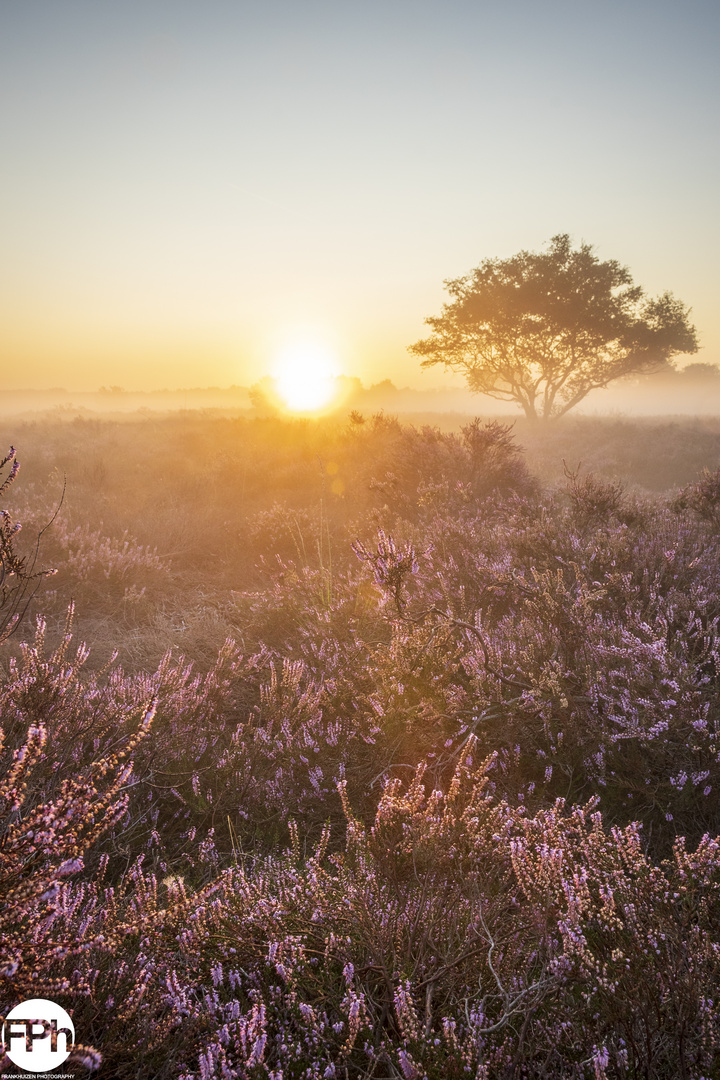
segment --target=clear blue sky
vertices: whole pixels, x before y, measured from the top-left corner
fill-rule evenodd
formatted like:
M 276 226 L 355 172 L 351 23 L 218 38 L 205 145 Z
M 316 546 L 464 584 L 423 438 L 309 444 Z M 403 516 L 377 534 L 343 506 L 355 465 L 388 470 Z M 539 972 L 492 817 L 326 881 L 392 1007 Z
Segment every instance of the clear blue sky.
M 559 231 L 594 244 L 602 257 L 622 260 L 651 293 L 670 289 L 691 306 L 704 348 L 698 359 L 720 362 L 719 80 L 720 5 L 714 2 L 605 2 L 338 0 L 234 0 L 3 0 L 0 4 L 0 226 L 1 386 L 146 387 L 251 383 L 267 371 L 281 342 L 313 333 L 335 350 L 346 373 L 422 386 L 444 381 L 438 373 L 422 373 L 404 348 L 424 334 L 423 319 L 441 308 L 444 278 L 460 276 L 487 257 L 538 247 Z

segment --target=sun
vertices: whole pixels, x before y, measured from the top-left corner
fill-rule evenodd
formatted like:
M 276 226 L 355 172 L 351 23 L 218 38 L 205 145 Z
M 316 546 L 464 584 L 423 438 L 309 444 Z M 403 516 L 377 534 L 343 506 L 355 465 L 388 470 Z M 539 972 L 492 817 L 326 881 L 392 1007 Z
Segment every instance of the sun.
M 294 412 L 311 412 L 319 410 L 328 405 L 336 394 L 336 378 L 339 373 L 337 364 L 332 354 L 321 345 L 304 343 L 286 347 L 278 358 L 274 367 L 274 379 L 277 392 L 285 407 Z

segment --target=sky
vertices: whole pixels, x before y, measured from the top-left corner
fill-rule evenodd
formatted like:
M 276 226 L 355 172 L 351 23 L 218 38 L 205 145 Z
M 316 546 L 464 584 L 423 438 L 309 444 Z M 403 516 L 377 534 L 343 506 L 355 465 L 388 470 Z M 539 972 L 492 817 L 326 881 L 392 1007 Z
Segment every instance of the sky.
M 442 308 L 444 280 L 466 274 L 484 259 L 538 249 L 559 231 L 594 245 L 600 258 L 617 258 L 652 295 L 669 289 L 690 307 L 703 346 L 696 360 L 720 363 L 720 138 L 720 7 L 715 0 L 442 0 L 121 0 L 0 0 L 0 389 L 120 385 L 128 389 L 250 385 L 272 370 L 276 357 L 297 342 L 318 343 L 345 374 L 422 388 L 454 381 L 439 370 L 423 371 L 406 347 L 425 335 L 424 319 Z

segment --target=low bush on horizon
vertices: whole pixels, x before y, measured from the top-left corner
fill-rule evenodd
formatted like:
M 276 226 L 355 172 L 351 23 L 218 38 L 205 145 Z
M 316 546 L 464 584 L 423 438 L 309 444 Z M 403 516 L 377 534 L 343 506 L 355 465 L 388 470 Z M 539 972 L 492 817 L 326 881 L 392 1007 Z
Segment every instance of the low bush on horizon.
M 3 646 L 0 713 L 0 1014 L 29 997 L 51 997 L 70 1011 L 82 1044 L 67 1064 L 109 1076 L 168 1079 L 442 1078 L 720 1078 L 720 782 L 718 474 L 709 470 L 680 491 L 654 496 L 570 464 L 563 487 L 538 482 L 506 425 L 474 422 L 457 435 L 409 428 L 381 417 L 338 430 L 278 425 L 246 479 L 241 508 L 228 505 L 219 463 L 204 467 L 197 445 L 184 447 L 198 482 L 165 451 L 166 501 L 149 517 L 152 487 L 115 462 L 86 521 L 70 481 L 66 507 L 44 537 L 41 558 L 59 574 L 39 581 L 34 614 Z M 53 514 L 53 484 L 36 473 L 4 518 L 3 567 Z M 131 529 L 112 493 L 123 492 L 138 527 Z M 217 545 L 220 514 L 229 522 L 226 551 Z M 211 477 L 217 486 L 208 517 L 202 513 Z M 73 622 L 101 639 L 82 645 Z

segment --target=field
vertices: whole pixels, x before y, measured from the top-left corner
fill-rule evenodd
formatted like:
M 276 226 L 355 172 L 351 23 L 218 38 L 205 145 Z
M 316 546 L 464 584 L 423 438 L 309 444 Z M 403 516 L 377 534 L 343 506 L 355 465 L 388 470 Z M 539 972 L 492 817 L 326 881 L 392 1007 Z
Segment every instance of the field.
M 4 443 L 16 447 L 22 469 L 3 493 L 3 564 L 14 550 L 39 569 L 58 571 L 29 581 L 18 626 L 8 624 L 24 571 L 0 582 L 0 712 L 4 734 L 0 788 L 0 1012 L 24 997 L 51 997 L 69 1010 L 84 1044 L 66 1064 L 118 1078 L 508 1078 L 720 1078 L 720 633 L 720 419 L 574 419 L 548 426 L 475 420 L 413 425 L 382 414 L 309 422 L 186 411 L 167 415 L 3 421 Z

